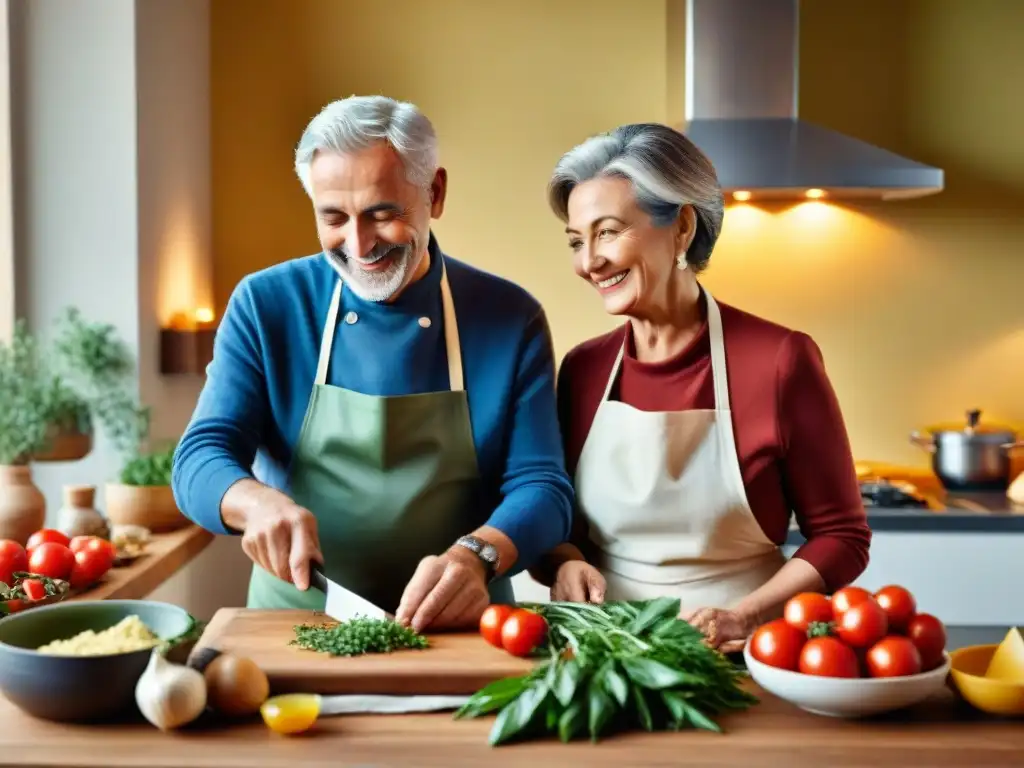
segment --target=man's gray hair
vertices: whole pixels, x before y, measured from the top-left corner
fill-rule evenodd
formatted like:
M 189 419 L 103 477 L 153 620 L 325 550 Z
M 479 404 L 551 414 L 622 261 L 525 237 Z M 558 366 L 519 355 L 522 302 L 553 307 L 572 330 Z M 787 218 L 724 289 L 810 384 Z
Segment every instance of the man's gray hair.
M 681 133 L 665 125 L 646 123 L 626 125 L 590 138 L 564 154 L 556 166 L 548 187 L 548 200 L 553 211 L 563 222 L 568 220 L 568 200 L 573 189 L 579 184 L 599 176 L 623 177 L 631 182 L 639 206 L 661 227 L 674 223 L 684 205 L 692 205 L 696 215 L 696 232 L 687 253 L 687 261 L 697 273 L 705 268 L 721 231 L 724 212 L 723 194 L 712 163 L 692 142 Z
M 420 187 L 429 188 L 438 167 L 437 138 L 431 122 L 415 105 L 383 96 L 354 96 L 332 102 L 310 121 L 299 142 L 295 154 L 295 170 L 307 194 L 312 197 L 310 166 L 317 153 L 323 151 L 346 153 L 362 150 L 381 140 L 388 142 L 402 159 L 409 182 Z

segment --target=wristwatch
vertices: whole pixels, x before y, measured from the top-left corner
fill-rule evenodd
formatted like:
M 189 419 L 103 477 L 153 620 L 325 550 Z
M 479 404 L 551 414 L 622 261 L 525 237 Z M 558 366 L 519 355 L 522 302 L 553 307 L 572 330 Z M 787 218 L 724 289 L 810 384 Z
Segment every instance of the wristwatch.
M 456 545 L 463 547 L 473 552 L 484 565 L 486 573 L 486 579 L 488 582 L 493 579 L 497 571 L 499 564 L 499 554 L 497 548 L 493 545 L 473 535 L 468 535 L 460 538 L 456 541 Z

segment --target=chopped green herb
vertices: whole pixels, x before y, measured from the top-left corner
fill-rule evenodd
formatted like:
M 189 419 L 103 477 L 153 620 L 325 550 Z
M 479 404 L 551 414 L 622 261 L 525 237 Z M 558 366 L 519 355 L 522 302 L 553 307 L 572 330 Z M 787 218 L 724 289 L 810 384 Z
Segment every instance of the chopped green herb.
M 706 645 L 701 632 L 679 618 L 680 600 L 660 598 L 648 601 L 623 601 L 596 605 L 559 602 L 524 606 L 541 613 L 548 623 L 547 657 L 528 675 L 500 680 L 478 691 L 454 716 L 462 719 L 498 714 L 489 738 L 492 745 L 530 738 L 555 735 L 564 742 L 586 735 L 594 741 L 611 731 L 641 728 L 647 731 L 692 728 L 719 732 L 715 717 L 728 710 L 743 710 L 759 700 L 739 686 L 746 672 Z
M 424 649 L 428 647 L 427 639 L 410 628 L 405 627 L 393 620 L 358 617 L 345 622 L 334 624 L 307 624 L 294 626 L 295 638 L 291 644 L 305 649 L 337 656 L 355 656 L 373 653 L 387 653 L 409 649 Z

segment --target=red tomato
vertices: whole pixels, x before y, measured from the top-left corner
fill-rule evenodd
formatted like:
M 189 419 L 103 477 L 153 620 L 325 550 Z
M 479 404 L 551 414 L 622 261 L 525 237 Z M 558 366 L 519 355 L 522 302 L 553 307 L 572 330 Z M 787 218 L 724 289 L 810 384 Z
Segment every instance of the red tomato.
M 97 536 L 76 536 L 71 541 L 69 547 L 75 553 L 85 550 L 100 550 L 108 552 L 112 562 L 116 558 L 117 552 L 116 546 L 110 541 Z
M 510 605 L 492 604 L 487 607 L 480 618 L 480 633 L 489 644 L 498 648 L 503 648 L 502 639 L 502 628 L 505 622 L 515 609 Z
M 44 542 L 37 545 L 31 552 L 29 556 L 28 570 L 32 573 L 46 576 L 50 578 L 66 580 L 70 575 L 75 562 L 75 556 L 67 546 L 54 542 Z
M 891 635 L 884 638 L 869 649 L 866 658 L 866 663 L 869 675 L 876 678 L 883 677 L 896 677 L 920 674 L 922 667 L 920 654 L 912 641 L 906 637 Z
M 26 551 L 19 542 L 11 540 L 0 540 L 0 582 L 8 586 L 13 586 L 13 572 L 28 570 L 28 557 Z
M 910 621 L 906 630 L 906 635 L 916 647 L 921 657 L 922 671 L 928 671 L 941 665 L 945 659 L 943 655 L 947 638 L 943 623 L 934 616 L 929 614 L 917 614 Z
M 852 678 L 859 677 L 859 668 L 857 656 L 851 648 L 835 637 L 828 636 L 809 639 L 801 651 L 798 668 L 801 673 L 825 677 Z
M 849 586 L 836 591 L 832 597 L 832 604 L 834 612 L 837 618 L 843 613 L 851 607 L 872 597 L 871 593 L 861 587 Z
M 909 591 L 900 586 L 890 585 L 883 588 L 876 593 L 874 597 L 887 615 L 891 632 L 904 632 L 910 621 L 916 613 L 916 601 Z
M 88 535 L 74 536 L 68 545 L 71 550 L 76 553 L 84 549 L 93 541 L 99 537 Z
M 810 624 L 818 622 L 829 622 L 833 620 L 833 611 L 830 599 L 822 594 L 808 592 L 799 594 L 787 601 L 784 610 L 784 618 L 787 623 L 799 630 L 806 632 Z
M 57 530 L 44 528 L 33 533 L 29 538 L 25 548 L 30 553 L 41 544 L 49 542 L 60 544 L 65 547 L 68 547 L 70 543 L 69 537 Z
M 36 579 L 26 579 L 20 584 L 28 600 L 33 601 L 40 600 L 46 597 L 46 590 L 44 584 L 40 581 Z
M 760 662 L 773 667 L 794 671 L 798 668 L 801 651 L 807 638 L 805 633 L 792 626 L 784 619 L 777 619 L 758 627 L 752 635 L 750 643 L 751 655 Z
M 544 641 L 548 631 L 547 622 L 540 614 L 524 609 L 515 609 L 503 624 L 501 633 L 502 647 L 511 654 L 517 656 L 527 656 Z
M 887 634 L 887 617 L 885 613 L 875 600 L 870 598 L 852 606 L 842 613 L 836 625 L 836 632 L 842 641 L 853 648 L 870 648 Z
M 110 568 L 113 560 L 105 549 L 86 549 L 74 554 L 74 561 L 69 580 L 72 588 L 79 589 L 91 586 L 101 579 Z

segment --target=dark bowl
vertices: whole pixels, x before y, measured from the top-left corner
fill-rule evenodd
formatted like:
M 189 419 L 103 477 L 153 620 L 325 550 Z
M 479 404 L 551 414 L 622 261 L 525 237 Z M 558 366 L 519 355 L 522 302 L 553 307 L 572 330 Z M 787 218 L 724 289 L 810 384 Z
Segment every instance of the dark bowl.
M 192 617 L 184 609 L 168 603 L 131 600 L 107 600 L 60 603 L 36 608 L 0 619 L 0 693 L 28 714 L 44 719 L 65 722 L 95 721 L 116 716 L 134 706 L 135 687 L 151 656 L 150 649 L 104 656 L 66 657 L 39 653 L 35 649 L 53 640 L 69 638 L 85 630 L 102 631 L 135 614 L 161 639 L 168 640 L 180 636 L 192 627 Z

